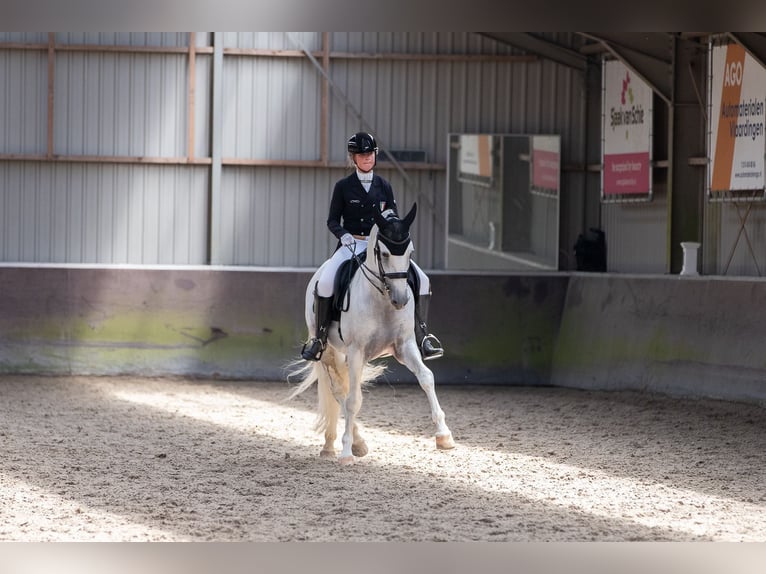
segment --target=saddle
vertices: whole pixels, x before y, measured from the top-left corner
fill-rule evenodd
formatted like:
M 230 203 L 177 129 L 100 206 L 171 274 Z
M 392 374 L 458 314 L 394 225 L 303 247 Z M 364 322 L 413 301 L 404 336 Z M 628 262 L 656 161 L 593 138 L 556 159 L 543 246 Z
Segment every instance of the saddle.
M 356 258 L 352 258 L 341 264 L 336 274 L 334 282 L 334 288 L 333 303 L 331 311 L 331 320 L 339 322 L 342 312 L 348 310 L 348 290 L 352 279 L 358 270 L 360 264 L 365 262 L 367 253 L 362 251 Z M 416 303 L 419 297 L 420 283 L 419 275 L 412 265 L 409 266 L 407 276 L 407 281 L 413 292 Z

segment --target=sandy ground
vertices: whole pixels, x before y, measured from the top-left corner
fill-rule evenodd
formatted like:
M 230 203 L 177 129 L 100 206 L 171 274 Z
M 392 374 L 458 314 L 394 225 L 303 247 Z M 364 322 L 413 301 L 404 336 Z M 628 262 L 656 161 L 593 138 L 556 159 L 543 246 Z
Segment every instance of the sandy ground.
M 443 386 L 437 392 L 458 446 L 452 451 L 436 451 L 425 393 L 415 386 L 377 384 L 366 391 L 359 421 L 371 452 L 349 468 L 318 457 L 323 438 L 313 431 L 315 388 L 287 403 L 287 383 L 271 383 L 122 378 L 0 377 L 0 541 L 766 541 L 766 409 L 757 405 L 618 392 L 604 393 L 550 388 Z

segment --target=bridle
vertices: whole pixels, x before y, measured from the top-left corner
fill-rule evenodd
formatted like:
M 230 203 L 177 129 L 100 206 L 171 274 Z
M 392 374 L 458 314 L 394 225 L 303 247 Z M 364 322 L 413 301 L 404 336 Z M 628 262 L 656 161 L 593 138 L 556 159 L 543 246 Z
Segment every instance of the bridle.
M 364 276 L 376 290 L 382 294 L 386 295 L 390 294 L 391 289 L 388 280 L 401 279 L 407 279 L 408 275 L 408 271 L 398 272 L 387 272 L 383 269 L 380 251 L 380 239 L 381 235 L 385 239 L 385 243 L 389 243 L 398 246 L 406 246 L 411 240 L 409 232 L 403 240 L 396 240 L 385 235 L 379 229 L 377 234 L 373 251 L 377 265 L 378 271 L 377 273 L 366 265 L 366 262 L 361 262 L 352 247 L 348 247 L 351 252 L 353 257 Z M 373 279 L 377 279 L 377 284 Z

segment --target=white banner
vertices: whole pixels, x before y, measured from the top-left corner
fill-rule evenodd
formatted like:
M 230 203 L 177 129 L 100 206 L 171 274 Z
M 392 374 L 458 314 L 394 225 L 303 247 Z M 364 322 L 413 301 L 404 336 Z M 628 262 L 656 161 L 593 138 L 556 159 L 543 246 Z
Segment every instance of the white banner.
M 470 175 L 486 178 L 492 178 L 492 135 L 482 135 L 464 134 L 460 136 L 459 161 L 459 170 L 461 174 Z
M 602 105 L 603 121 L 602 132 L 603 138 L 602 161 L 602 196 L 618 195 L 643 194 L 647 195 L 651 194 L 651 165 L 653 94 L 651 87 L 638 77 L 619 60 L 604 61 L 603 74 L 604 91 Z
M 766 149 L 766 138 L 764 134 L 764 110 L 766 94 L 766 70 L 737 43 L 721 46 L 714 46 L 711 51 L 710 129 L 709 155 L 711 160 L 708 180 L 710 192 L 764 189 L 764 153 Z

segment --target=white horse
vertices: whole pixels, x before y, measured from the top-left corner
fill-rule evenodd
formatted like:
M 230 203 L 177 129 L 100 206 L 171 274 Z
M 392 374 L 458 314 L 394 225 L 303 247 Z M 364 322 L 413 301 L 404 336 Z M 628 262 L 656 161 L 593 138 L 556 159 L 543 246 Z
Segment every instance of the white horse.
M 415 219 L 416 203 L 404 219 L 393 217 L 388 219 L 376 214 L 376 224 L 369 235 L 366 258 L 351 281 L 341 318 L 330 325 L 327 343 L 319 361 L 298 361 L 306 364 L 288 377 L 301 376 L 299 383 L 289 397 L 294 397 L 308 389 L 314 382 L 318 382 L 318 414 L 316 430 L 324 433 L 325 443 L 320 453 L 322 457 L 334 457 L 339 415 L 342 407 L 345 422 L 339 463 L 345 465 L 354 464 L 354 456 L 362 457 L 369 451 L 355 421 L 362 403 L 362 386 L 385 371 L 384 366 L 369 363 L 379 357 L 392 356 L 411 371 L 428 397 L 432 419 L 436 426 L 436 445 L 438 449 L 452 449 L 455 445 L 436 395 L 433 372 L 424 365 L 414 334 L 414 295 L 406 279 L 413 248 L 408 229 Z M 314 292 L 322 266 L 309 281 L 305 296 L 305 318 L 309 334 L 315 333 Z

